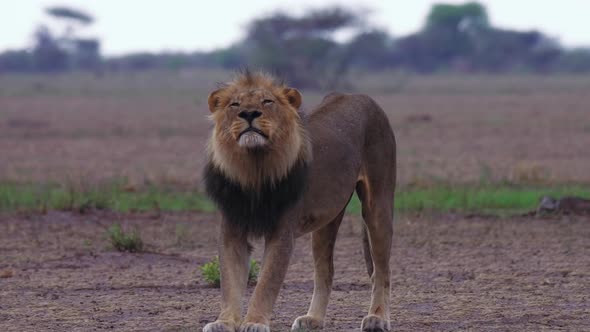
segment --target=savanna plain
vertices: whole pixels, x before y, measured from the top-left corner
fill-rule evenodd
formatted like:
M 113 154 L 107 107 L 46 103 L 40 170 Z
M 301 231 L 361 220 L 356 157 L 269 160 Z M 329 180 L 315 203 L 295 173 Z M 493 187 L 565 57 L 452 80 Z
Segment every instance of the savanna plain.
M 92 75 L 82 73 L 48 76 L 0 76 L 0 331 L 198 331 L 217 316 L 220 292 L 203 278 L 200 268 L 217 254 L 217 213 L 202 193 L 200 177 L 206 158 L 206 142 L 211 127 L 206 100 L 208 92 L 231 77 L 230 72 L 209 70 Z M 392 250 L 392 329 L 396 331 L 590 331 L 590 215 L 535 213 L 541 196 L 590 198 L 590 77 L 513 75 L 493 76 L 419 76 L 394 72 L 349 74 L 347 88 L 373 96 L 386 112 L 397 137 L 398 173 L 394 243 Z M 353 197 L 336 243 L 334 284 L 326 324 L 326 331 L 352 331 L 358 328 L 369 304 L 370 282 L 363 261 L 358 201 Z M 294 318 L 306 312 L 313 289 L 313 267 L 309 235 L 298 240 L 289 271 L 274 311 L 272 330 L 287 331 Z M 113 234 L 116 229 L 133 235 L 143 245 L 132 248 L 118 246 Z M 311 110 L 328 91 L 303 91 L 304 109 Z M 256 243 L 253 257 L 260 262 L 263 245 Z

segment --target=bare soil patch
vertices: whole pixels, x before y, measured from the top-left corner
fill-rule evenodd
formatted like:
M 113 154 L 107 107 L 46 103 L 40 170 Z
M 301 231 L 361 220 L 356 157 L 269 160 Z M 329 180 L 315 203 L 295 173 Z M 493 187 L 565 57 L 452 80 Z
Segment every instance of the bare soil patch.
M 0 214 L 0 331 L 86 331 L 103 330 L 132 331 L 199 331 L 205 323 L 215 319 L 219 305 L 219 290 L 207 286 L 197 268 L 216 254 L 216 226 L 214 214 L 116 214 L 108 212 L 81 214 L 50 212 L 44 215 Z M 590 222 L 589 217 L 515 218 L 490 218 L 453 216 L 405 216 L 396 218 L 392 265 L 392 323 L 394 331 L 589 331 L 590 327 Z M 336 246 L 335 263 L 336 276 L 328 314 L 326 331 L 351 331 L 357 329 L 369 303 L 370 286 L 363 262 L 358 217 L 347 217 L 341 229 Z M 306 236 L 298 240 L 290 269 L 275 309 L 273 331 L 286 331 L 295 317 L 306 312 L 313 289 L 310 238 Z M 146 253 L 121 253 L 109 248 L 104 230 L 113 222 L 120 222 L 125 227 L 137 227 L 147 247 Z M 260 259 L 262 246 L 257 243 L 254 257 Z

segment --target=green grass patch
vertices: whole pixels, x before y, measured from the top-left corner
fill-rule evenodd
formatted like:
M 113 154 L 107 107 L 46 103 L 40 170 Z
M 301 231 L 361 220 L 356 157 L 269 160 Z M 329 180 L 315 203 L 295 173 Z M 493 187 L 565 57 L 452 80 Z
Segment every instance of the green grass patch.
M 59 210 L 85 211 L 91 209 L 106 209 L 119 212 L 148 211 L 158 210 L 165 211 L 197 211 L 210 212 L 215 211 L 215 206 L 201 193 L 194 191 L 183 191 L 154 187 L 139 191 L 126 191 L 123 186 L 115 184 L 106 186 L 98 186 L 91 189 L 79 190 L 57 185 L 32 185 L 0 184 L 0 211 L 36 211 Z M 541 197 L 547 195 L 557 198 L 565 196 L 576 196 L 590 199 L 590 186 L 573 185 L 545 187 L 528 187 L 508 185 L 457 186 L 440 185 L 426 188 L 398 188 L 396 196 L 395 207 L 399 212 L 412 211 L 471 211 L 488 212 L 499 211 L 526 211 L 535 209 Z M 360 202 L 354 195 L 346 211 L 352 214 L 360 214 L 361 210 Z
M 397 190 L 395 201 L 395 209 L 400 212 L 423 211 L 431 211 L 448 212 L 452 211 L 485 212 L 520 212 L 534 210 L 537 206 L 541 197 L 546 195 L 558 198 L 565 196 L 577 196 L 590 199 L 590 187 L 574 186 L 564 186 L 537 188 L 513 186 L 457 186 L 443 185 L 434 187 L 422 188 L 401 188 Z M 356 214 L 361 214 L 361 203 L 355 194 L 347 208 L 347 213 Z
M 126 191 L 119 185 L 99 186 L 91 189 L 81 190 L 76 190 L 62 186 L 50 185 L 30 185 L 0 184 L 0 211 L 14 211 L 22 210 L 29 211 L 36 210 L 40 211 L 51 210 L 69 210 L 82 211 L 90 209 L 106 209 L 121 212 L 146 211 L 160 210 L 165 211 L 197 211 L 210 212 L 215 211 L 215 206 L 203 195 L 197 192 L 169 190 L 155 187 L 140 191 Z

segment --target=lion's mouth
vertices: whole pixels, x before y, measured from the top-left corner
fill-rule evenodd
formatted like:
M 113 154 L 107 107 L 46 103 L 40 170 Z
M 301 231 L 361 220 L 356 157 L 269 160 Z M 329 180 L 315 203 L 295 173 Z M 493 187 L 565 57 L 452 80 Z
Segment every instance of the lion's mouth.
M 263 147 L 267 144 L 268 136 L 263 132 L 259 129 L 254 127 L 249 127 L 240 133 L 238 140 L 238 144 L 242 147 L 250 149 L 258 149 Z
M 261 136 L 266 139 L 268 139 L 268 137 L 264 132 L 259 129 L 251 126 L 249 127 L 240 133 L 238 139 L 239 139 L 245 134 L 251 132 L 255 133 Z

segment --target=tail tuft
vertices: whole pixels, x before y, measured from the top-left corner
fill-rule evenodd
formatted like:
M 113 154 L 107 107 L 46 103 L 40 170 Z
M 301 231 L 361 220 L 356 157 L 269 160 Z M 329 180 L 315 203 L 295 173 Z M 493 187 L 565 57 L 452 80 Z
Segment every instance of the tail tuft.
M 369 277 L 372 277 L 374 268 L 373 266 L 373 262 L 371 253 L 370 244 L 366 227 L 363 227 L 363 249 L 365 260 L 367 270 Z

